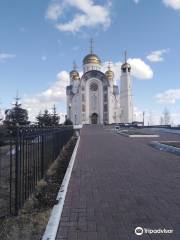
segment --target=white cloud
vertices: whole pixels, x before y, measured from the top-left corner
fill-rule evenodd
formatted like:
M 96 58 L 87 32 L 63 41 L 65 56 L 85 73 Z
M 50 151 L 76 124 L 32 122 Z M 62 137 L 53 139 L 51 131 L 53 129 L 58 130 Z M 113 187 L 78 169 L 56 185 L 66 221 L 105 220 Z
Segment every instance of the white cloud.
M 158 93 L 156 96 L 156 99 L 161 103 L 172 103 L 172 104 L 176 103 L 176 101 L 180 100 L 180 89 L 170 89 L 162 93 Z
M 54 104 L 65 103 L 66 99 L 66 87 L 69 83 L 69 73 L 66 71 L 62 71 L 57 75 L 57 79 L 50 87 L 45 90 L 33 96 L 29 97 L 26 96 L 23 100 L 22 102 L 24 107 L 28 109 L 30 119 L 33 121 L 34 121 L 36 116 L 38 115 L 40 111 L 44 111 L 46 109 L 51 109 Z
M 180 0 L 163 0 L 163 3 L 168 7 L 170 7 L 174 9 L 175 10 L 180 10 Z
M 164 54 L 168 52 L 170 50 L 168 49 L 160 49 L 162 50 L 152 51 L 147 57 L 147 59 L 151 62 L 160 62 L 164 60 L 163 55 Z
M 16 57 L 16 55 L 12 54 L 4 53 L 0 53 L 0 62 L 5 62 Z
M 138 58 L 131 58 L 127 60 L 130 65 L 131 65 L 132 71 L 132 76 L 138 79 L 144 80 L 148 79 L 152 79 L 153 77 L 153 71 L 150 66 L 145 63 L 142 59 Z M 115 63 L 111 63 L 112 69 L 114 72 L 115 76 L 114 78 L 116 83 L 120 78 L 121 72 L 121 68 L 122 62 L 113 62 Z M 108 62 L 104 62 L 106 63 L 103 63 L 102 70 L 103 72 L 107 71 Z
M 60 31 L 71 32 L 76 32 L 80 30 L 81 28 L 86 27 L 94 27 L 100 25 L 104 27 L 105 29 L 109 27 L 111 23 L 110 14 L 110 1 L 105 5 L 102 6 L 100 5 L 95 4 L 93 0 L 64 0 L 60 3 L 61 2 L 52 3 L 49 7 L 46 14 L 46 17 L 52 20 L 57 20 L 61 18 L 61 13 L 63 10 L 64 14 L 66 9 L 72 8 L 76 10 L 72 19 L 72 20 L 64 22 L 60 21 L 60 22 L 56 24 L 56 28 L 60 30 Z
M 128 61 L 130 64 L 132 68 L 132 72 L 133 76 L 139 79 L 152 79 L 153 77 L 153 71 L 150 66 L 145 63 L 144 61 L 139 58 L 135 58 L 131 59 L 131 57 Z
M 162 0 L 162 2 L 163 2 L 165 6 L 173 8 L 175 10 L 180 10 L 180 0 Z M 134 3 L 138 4 L 140 0 L 133 0 L 134 2 Z
M 61 3 L 51 3 L 48 8 L 46 14 L 46 18 L 50 19 L 51 20 L 57 20 L 60 16 L 62 12 L 62 8 L 60 4 Z

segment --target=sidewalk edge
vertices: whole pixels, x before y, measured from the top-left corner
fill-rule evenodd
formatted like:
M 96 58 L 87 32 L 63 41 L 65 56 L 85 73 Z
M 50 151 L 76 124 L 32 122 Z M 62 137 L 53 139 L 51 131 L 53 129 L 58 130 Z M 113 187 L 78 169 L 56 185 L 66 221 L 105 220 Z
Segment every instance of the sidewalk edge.
M 67 169 L 62 183 L 56 199 L 58 202 L 53 208 L 48 223 L 46 227 L 46 229 L 42 238 L 42 240 L 55 240 L 56 238 L 57 233 L 60 221 L 64 203 L 67 191 L 67 190 L 71 175 L 75 160 L 79 144 L 80 140 L 80 136 L 79 136 L 73 152 Z

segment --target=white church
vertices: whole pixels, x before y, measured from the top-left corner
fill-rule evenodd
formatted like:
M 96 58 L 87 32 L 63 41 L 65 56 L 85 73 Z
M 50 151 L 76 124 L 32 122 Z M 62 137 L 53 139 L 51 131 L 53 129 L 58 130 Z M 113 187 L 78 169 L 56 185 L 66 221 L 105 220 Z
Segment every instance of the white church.
M 82 78 L 76 68 L 75 64 L 73 69 L 70 73 L 70 85 L 66 87 L 67 105 L 67 116 L 75 125 L 82 124 L 101 124 L 124 123 L 132 123 L 133 119 L 133 110 L 132 87 L 131 67 L 125 57 L 125 61 L 121 67 L 120 86 L 120 92 L 118 86 L 114 82 L 114 74 L 109 64 L 107 71 L 104 73 L 101 68 L 101 61 L 99 57 L 93 52 L 92 43 L 91 44 L 91 49 L 89 54 L 83 58 L 83 73 Z

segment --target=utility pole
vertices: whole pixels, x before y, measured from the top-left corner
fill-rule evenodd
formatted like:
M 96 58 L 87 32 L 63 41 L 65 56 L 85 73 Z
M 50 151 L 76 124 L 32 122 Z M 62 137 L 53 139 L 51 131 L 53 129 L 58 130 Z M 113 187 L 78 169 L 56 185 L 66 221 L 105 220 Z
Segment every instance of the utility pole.
M 145 124 L 145 111 L 143 111 L 143 128 Z

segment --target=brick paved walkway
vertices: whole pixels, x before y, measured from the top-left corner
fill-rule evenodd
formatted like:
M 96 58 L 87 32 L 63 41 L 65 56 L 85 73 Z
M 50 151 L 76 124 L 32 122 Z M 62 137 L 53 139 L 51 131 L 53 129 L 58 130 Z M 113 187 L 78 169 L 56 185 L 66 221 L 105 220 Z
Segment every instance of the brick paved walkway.
M 57 240 L 131 240 L 135 239 L 148 240 L 168 239 L 169 240 L 180 240 L 180 157 L 172 154 L 159 151 L 149 146 L 148 143 L 152 139 L 130 139 L 96 126 L 86 126 L 82 131 L 80 144 L 68 189 L 62 216 L 57 237 Z M 138 226 L 157 229 L 160 228 L 174 229 L 174 234 L 167 235 L 167 234 L 135 236 L 134 229 Z M 169 139 L 174 140 L 180 139 L 180 135 L 172 134 L 162 134 L 162 139 L 165 140 Z

